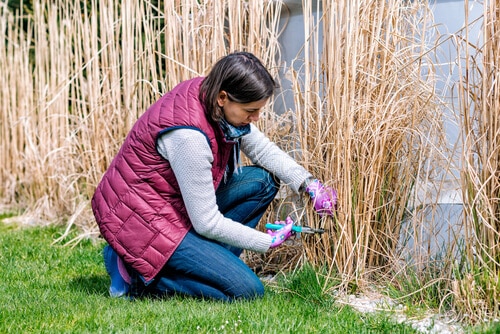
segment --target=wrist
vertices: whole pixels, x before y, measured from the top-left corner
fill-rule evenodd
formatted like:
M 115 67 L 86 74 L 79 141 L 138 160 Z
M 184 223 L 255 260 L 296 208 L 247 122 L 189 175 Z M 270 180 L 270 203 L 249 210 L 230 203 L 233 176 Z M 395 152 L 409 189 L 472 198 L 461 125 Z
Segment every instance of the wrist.
M 305 192 L 309 190 L 306 189 L 315 181 L 317 181 L 317 179 L 311 176 L 307 178 L 306 178 L 301 185 L 299 189 L 301 192 Z

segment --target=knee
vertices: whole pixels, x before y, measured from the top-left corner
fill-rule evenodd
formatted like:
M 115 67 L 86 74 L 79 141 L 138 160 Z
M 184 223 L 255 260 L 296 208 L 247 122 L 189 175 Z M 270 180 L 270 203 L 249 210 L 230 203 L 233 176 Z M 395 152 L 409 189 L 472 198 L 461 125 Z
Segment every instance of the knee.
M 262 283 L 259 279 L 255 279 L 257 280 L 253 280 L 247 284 L 245 284 L 244 288 L 240 289 L 240 291 L 237 295 L 236 294 L 234 299 L 243 300 L 241 299 L 249 300 L 261 298 L 264 296 L 265 289 Z
M 225 286 L 224 290 L 231 301 L 232 300 L 238 300 L 255 299 L 263 297 L 264 293 L 264 286 L 259 278 L 251 269 L 241 262 L 238 261 L 238 265 L 231 267 L 231 274 L 229 274 L 224 277 L 225 281 Z
M 272 174 L 266 170 L 260 167 L 259 167 L 261 171 L 262 175 L 261 179 L 263 184 L 262 189 L 263 192 L 272 199 L 273 198 L 275 197 L 278 192 L 280 184 L 280 181 Z

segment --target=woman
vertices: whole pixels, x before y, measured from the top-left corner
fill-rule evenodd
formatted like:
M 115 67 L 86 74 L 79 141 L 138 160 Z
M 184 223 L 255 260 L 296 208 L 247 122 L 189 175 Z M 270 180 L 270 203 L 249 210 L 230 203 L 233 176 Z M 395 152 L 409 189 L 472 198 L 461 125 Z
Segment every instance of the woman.
M 151 106 L 136 122 L 99 184 L 92 200 L 92 207 L 102 235 L 109 244 L 104 250 L 105 266 L 111 277 L 110 294 L 115 297 L 127 295 L 133 297 L 146 294 L 180 294 L 228 301 L 261 297 L 265 291 L 259 279 L 238 257 L 243 249 L 262 253 L 278 246 L 291 235 L 292 221 L 287 219 L 280 230 L 264 233 L 254 229 L 278 191 L 280 179 L 297 192 L 307 191 L 315 201 L 315 206 L 320 214 L 331 213 L 336 203 L 336 192 L 330 188 L 326 188 L 308 172 L 267 138 L 251 123 L 258 120 L 261 111 L 273 94 L 275 83 L 268 71 L 256 57 L 250 53 L 238 52 L 222 58 L 214 66 L 206 78 L 195 78 L 181 83 Z M 256 166 L 238 167 L 238 161 L 240 148 Z

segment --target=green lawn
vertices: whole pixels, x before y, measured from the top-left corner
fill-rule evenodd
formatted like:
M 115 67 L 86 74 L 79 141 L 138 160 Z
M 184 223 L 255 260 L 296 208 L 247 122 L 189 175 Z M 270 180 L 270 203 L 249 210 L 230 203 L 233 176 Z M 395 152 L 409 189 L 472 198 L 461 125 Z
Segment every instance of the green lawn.
M 71 248 L 60 244 L 52 245 L 53 240 L 64 231 L 58 227 L 17 228 L 0 223 L 0 333 L 116 333 L 120 332 L 133 333 L 415 333 L 411 327 L 391 322 L 388 315 L 359 314 L 348 307 L 335 306 L 333 298 L 321 294 L 313 275 L 306 272 L 300 273 L 276 287 L 267 287 L 266 296 L 260 300 L 248 302 L 225 303 L 178 297 L 165 299 L 145 299 L 132 301 L 108 298 L 108 278 L 104 268 L 101 253 L 104 242 L 86 240 Z

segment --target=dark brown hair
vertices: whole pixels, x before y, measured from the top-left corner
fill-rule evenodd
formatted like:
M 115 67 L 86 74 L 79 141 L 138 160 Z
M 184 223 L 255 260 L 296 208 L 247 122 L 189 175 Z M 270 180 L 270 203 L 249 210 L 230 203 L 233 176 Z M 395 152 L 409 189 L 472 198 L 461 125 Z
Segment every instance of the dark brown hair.
M 199 96 L 211 118 L 215 121 L 220 120 L 223 116 L 222 111 L 217 102 L 218 95 L 222 90 L 226 92 L 229 100 L 239 103 L 248 103 L 257 101 L 268 98 L 273 94 L 276 84 L 274 80 L 268 71 L 257 57 L 250 53 L 246 52 L 235 52 L 224 57 L 218 60 L 202 83 L 200 90 Z

